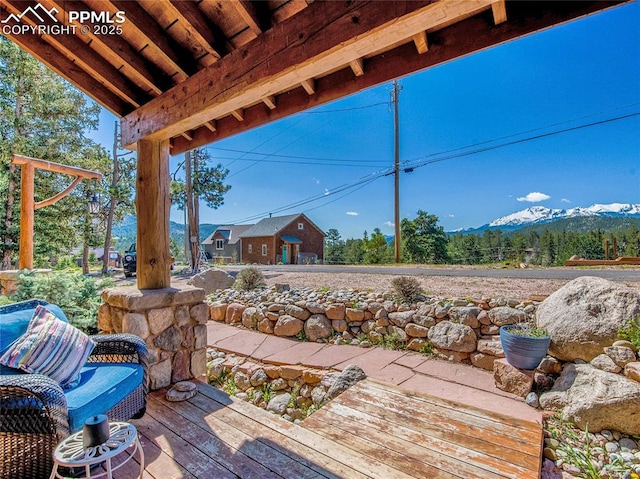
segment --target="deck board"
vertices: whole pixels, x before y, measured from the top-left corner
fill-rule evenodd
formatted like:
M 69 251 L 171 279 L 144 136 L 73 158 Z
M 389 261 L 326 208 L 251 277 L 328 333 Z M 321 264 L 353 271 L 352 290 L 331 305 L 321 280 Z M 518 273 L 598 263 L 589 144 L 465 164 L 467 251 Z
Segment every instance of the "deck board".
M 474 479 L 537 478 L 541 459 L 542 428 L 539 424 L 429 396 L 410 393 L 399 387 L 366 379 L 335 399 L 298 425 L 266 412 L 203 383 L 197 383 L 199 393 L 189 401 L 174 403 L 166 401 L 163 390 L 149 394 L 147 413 L 144 418 L 132 421 L 138 429 L 145 454 L 145 479 L 239 478 L 244 479 L 442 479 L 457 478 Z M 121 470 L 121 478 L 137 477 L 138 462 L 130 461 Z

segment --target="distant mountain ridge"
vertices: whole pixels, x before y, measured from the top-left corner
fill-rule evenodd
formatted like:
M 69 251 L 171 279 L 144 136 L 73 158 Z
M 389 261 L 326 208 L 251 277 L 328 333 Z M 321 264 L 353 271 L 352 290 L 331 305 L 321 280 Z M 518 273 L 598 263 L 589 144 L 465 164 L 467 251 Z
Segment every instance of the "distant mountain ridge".
M 117 238 L 115 247 L 119 251 L 125 251 L 136 239 L 137 228 L 135 216 L 130 215 L 124 218 L 122 222 L 113 227 L 113 236 Z M 180 245 L 184 244 L 185 234 L 185 225 L 172 221 L 170 221 L 170 237 L 174 239 Z M 200 223 L 200 237 L 201 241 L 205 239 L 220 225 L 214 224 Z
M 611 204 L 595 204 L 588 207 L 578 207 L 567 209 L 553 209 L 542 206 L 533 206 L 505 216 L 496 219 L 478 228 L 474 228 L 456 231 L 462 233 L 480 233 L 488 229 L 499 229 L 505 231 L 512 231 L 534 225 L 540 225 L 557 221 L 562 220 L 599 217 L 606 218 L 635 218 L 640 219 L 640 204 L 633 204 L 613 203 Z

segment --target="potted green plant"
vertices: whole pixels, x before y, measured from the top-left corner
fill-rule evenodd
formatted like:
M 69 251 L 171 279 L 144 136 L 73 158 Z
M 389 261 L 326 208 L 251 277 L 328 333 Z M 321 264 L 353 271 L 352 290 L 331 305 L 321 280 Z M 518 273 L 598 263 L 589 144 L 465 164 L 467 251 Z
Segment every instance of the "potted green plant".
M 501 344 L 507 360 L 511 365 L 517 368 L 530 370 L 535 369 L 546 354 L 550 344 L 550 337 L 546 330 L 537 327 L 535 323 L 528 322 L 501 326 L 500 331 Z

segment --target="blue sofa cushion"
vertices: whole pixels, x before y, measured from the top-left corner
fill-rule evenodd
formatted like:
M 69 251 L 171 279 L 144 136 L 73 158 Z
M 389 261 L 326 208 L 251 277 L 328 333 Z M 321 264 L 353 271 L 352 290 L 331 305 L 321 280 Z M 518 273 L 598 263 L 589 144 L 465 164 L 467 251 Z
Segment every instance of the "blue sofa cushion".
M 142 365 L 127 363 L 87 363 L 80 372 L 80 382 L 78 386 L 65 392 L 68 408 L 70 432 L 82 429 L 84 422 L 87 418 L 97 414 L 103 414 L 113 407 L 142 384 L 144 373 Z
M 63 311 L 57 306 L 42 300 L 29 300 L 0 307 L 0 354 L 6 351 L 13 342 L 27 331 L 27 328 L 36 310 L 37 306 L 41 305 L 46 307 L 52 312 L 61 320 L 68 322 L 67 318 Z

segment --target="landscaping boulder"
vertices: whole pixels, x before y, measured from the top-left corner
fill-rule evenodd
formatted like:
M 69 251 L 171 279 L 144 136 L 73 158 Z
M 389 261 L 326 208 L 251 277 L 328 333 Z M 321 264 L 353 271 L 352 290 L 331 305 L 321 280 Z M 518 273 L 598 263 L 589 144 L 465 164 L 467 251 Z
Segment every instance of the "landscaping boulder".
M 304 330 L 308 340 L 311 341 L 316 341 L 320 339 L 324 339 L 330 337 L 333 331 L 331 321 L 323 314 L 312 314 L 304 325 Z
M 551 338 L 549 353 L 556 358 L 566 361 L 578 359 L 589 361 L 602 353 L 604 347 L 610 346 L 617 340 L 617 331 L 626 324 L 626 321 L 640 313 L 640 294 L 624 285 L 596 277 L 580 277 L 570 282 L 552 294 L 539 305 L 537 311 L 537 320 L 539 327 L 547 330 Z
M 274 334 L 278 336 L 292 337 L 296 335 L 301 332 L 304 326 L 304 322 L 301 320 L 289 315 L 284 315 L 279 317 L 274 327 Z
M 328 401 L 335 398 L 350 387 L 354 385 L 359 381 L 366 378 L 366 375 L 360 367 L 356 365 L 348 365 L 338 376 L 324 396 L 323 401 Z
M 226 289 L 231 287 L 235 280 L 234 278 L 224 271 L 216 268 L 212 268 L 203 271 L 193 276 L 188 282 L 186 283 L 195 287 L 204 289 L 206 295 L 207 295 L 219 289 Z
M 588 428 L 590 432 L 597 432 L 604 429 L 620 431 L 627 434 L 640 434 L 640 384 L 622 375 L 606 372 L 587 364 L 578 364 L 570 363 L 564 367 L 560 376 L 555 382 L 550 391 L 543 393 L 540 397 L 540 404 L 543 409 L 554 411 L 562 411 L 563 420 L 572 422 L 582 429 Z
M 473 352 L 476 348 L 476 344 L 477 336 L 471 327 L 445 320 L 430 328 L 428 332 L 428 338 L 436 348 L 469 353 Z
M 521 310 L 507 306 L 499 306 L 492 309 L 487 313 L 490 321 L 493 325 L 500 326 L 525 322 L 527 321 L 527 314 Z

